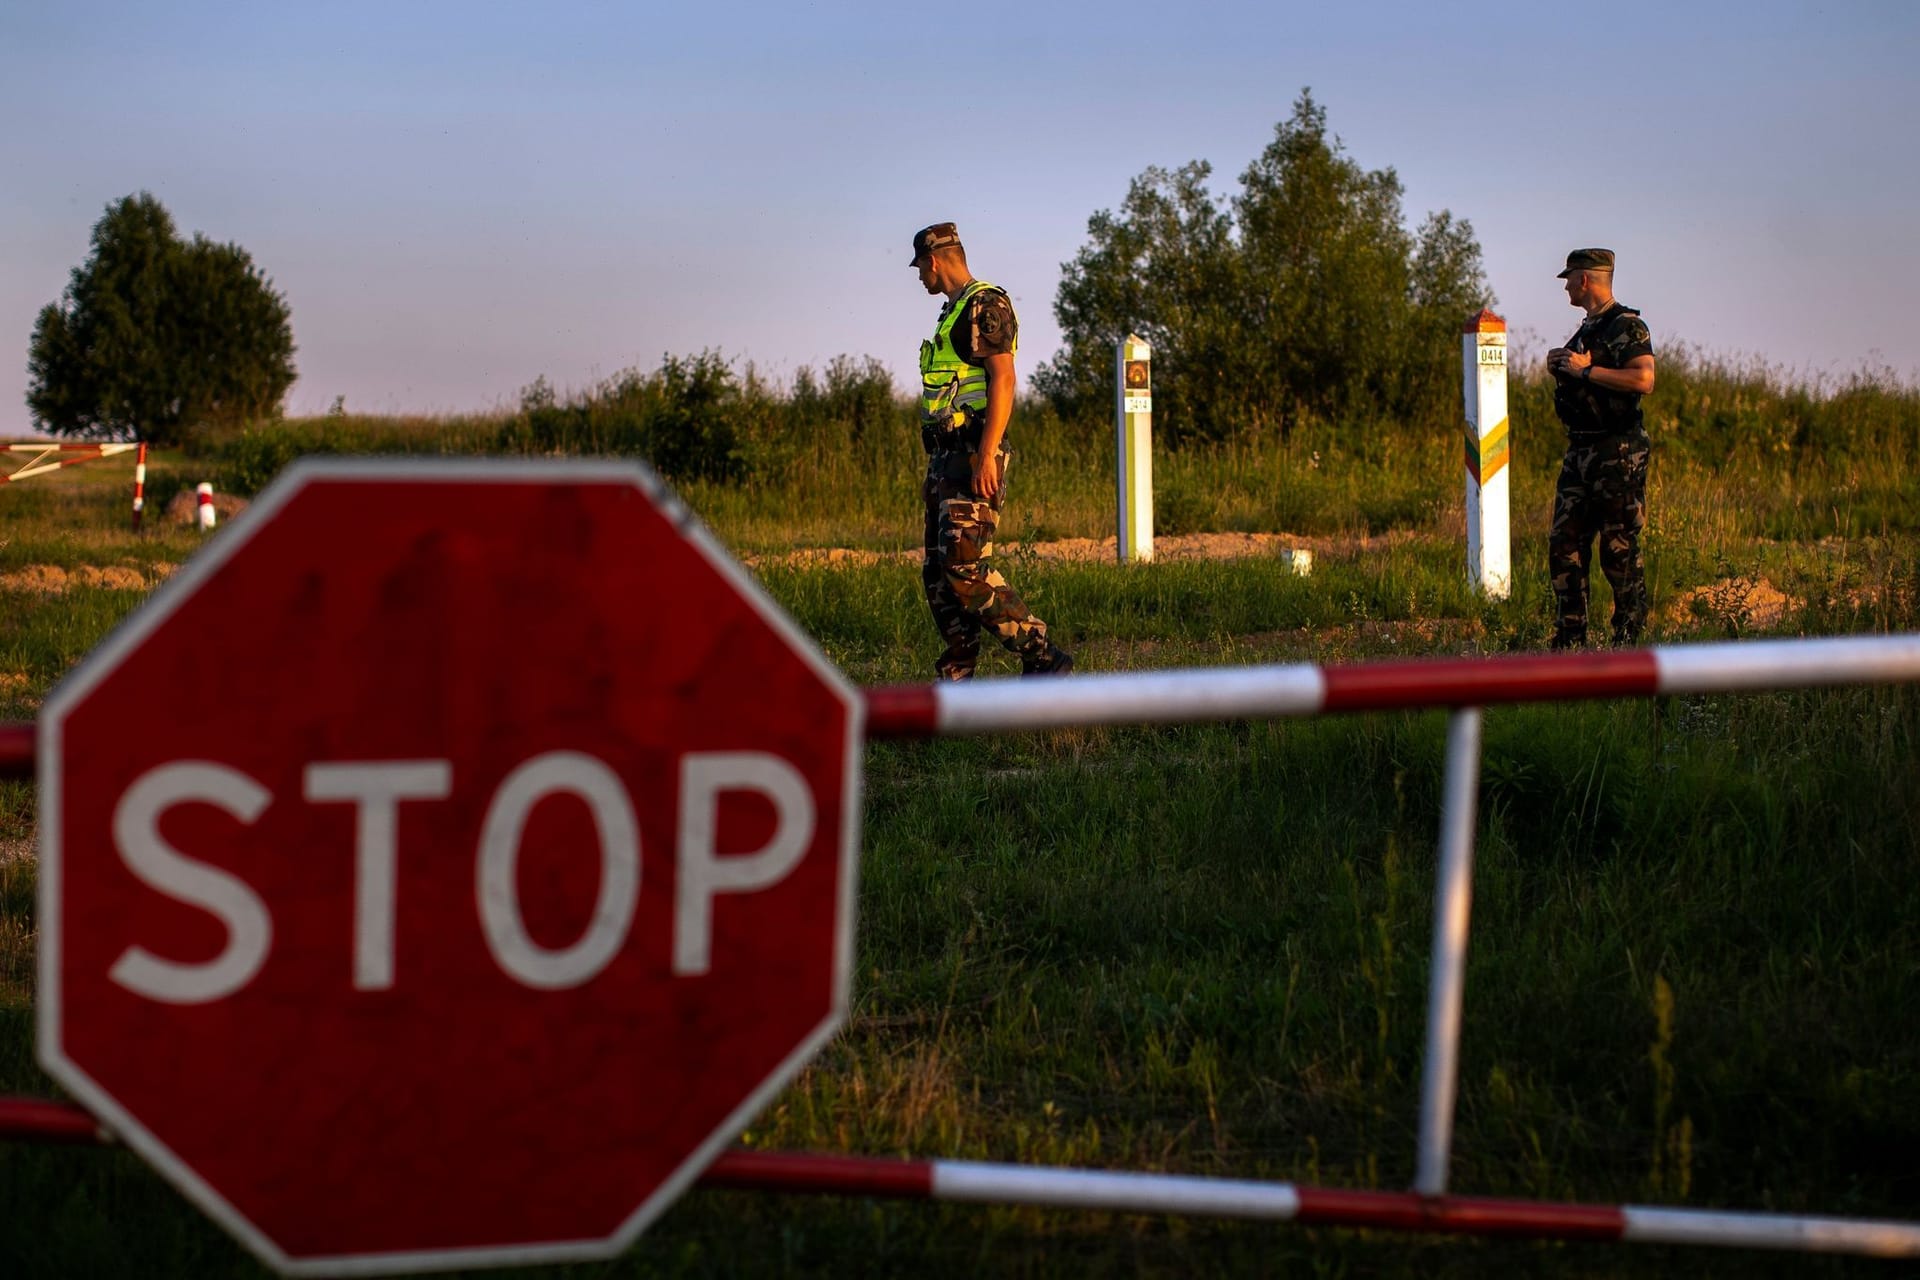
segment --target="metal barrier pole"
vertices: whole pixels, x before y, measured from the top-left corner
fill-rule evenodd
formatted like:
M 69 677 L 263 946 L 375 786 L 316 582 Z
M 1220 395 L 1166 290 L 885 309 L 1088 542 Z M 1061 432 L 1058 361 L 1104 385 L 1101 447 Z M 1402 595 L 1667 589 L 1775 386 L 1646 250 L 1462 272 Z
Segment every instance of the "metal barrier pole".
M 1483 712 L 1476 706 L 1455 710 L 1449 720 L 1438 864 L 1436 872 L 1431 969 L 1415 1189 L 1421 1195 L 1438 1196 L 1446 1192 L 1458 1071 L 1458 1049 L 1463 1001 Z

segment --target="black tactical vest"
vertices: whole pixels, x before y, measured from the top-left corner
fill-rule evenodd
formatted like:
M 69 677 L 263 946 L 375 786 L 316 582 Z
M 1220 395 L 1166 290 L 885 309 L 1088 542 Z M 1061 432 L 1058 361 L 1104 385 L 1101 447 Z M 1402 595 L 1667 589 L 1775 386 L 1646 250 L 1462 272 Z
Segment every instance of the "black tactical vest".
M 1640 394 L 1608 390 L 1582 378 L 1555 376 L 1554 409 L 1573 441 L 1587 441 L 1613 435 L 1645 432 Z M 1624 318 L 1641 314 L 1616 302 L 1613 306 L 1581 327 L 1566 345 L 1569 350 L 1592 355 L 1593 367 L 1607 369 L 1623 367 L 1616 355 L 1617 344 L 1610 342 Z

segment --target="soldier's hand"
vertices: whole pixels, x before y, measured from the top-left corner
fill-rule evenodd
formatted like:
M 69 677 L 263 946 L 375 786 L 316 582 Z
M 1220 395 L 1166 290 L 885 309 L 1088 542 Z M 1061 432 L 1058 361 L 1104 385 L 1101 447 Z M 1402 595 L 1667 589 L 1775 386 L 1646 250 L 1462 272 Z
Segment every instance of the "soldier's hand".
M 976 497 L 992 503 L 999 497 L 1003 480 L 998 454 L 974 453 L 972 457 L 973 489 Z

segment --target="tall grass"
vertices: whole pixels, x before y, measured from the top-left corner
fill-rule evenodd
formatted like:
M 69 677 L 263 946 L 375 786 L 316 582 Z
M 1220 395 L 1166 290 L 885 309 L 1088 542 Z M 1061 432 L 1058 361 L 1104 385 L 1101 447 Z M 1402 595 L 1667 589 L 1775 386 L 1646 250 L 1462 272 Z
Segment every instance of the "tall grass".
M 433 419 L 334 415 L 261 424 L 204 447 L 224 489 L 255 492 L 292 458 L 308 453 L 613 454 L 647 457 L 736 547 L 751 551 L 806 545 L 914 547 L 920 535 L 914 476 L 921 455 L 913 405 L 895 395 L 880 364 L 841 356 L 821 376 L 805 368 L 784 388 L 713 353 L 668 359 L 653 373 L 628 372 L 563 398 L 542 382 L 528 388 L 517 411 Z M 1655 447 L 1651 534 L 1712 554 L 1730 540 L 1884 536 L 1920 529 L 1920 499 L 1903 480 L 1920 468 L 1920 391 L 1885 373 L 1861 372 L 1829 385 L 1794 383 L 1778 370 L 1711 359 L 1678 347 L 1662 353 L 1658 389 L 1645 403 Z M 1161 533 L 1262 530 L 1333 536 L 1452 526 L 1462 519 L 1457 405 L 1438 405 L 1426 421 L 1306 422 L 1282 438 L 1245 436 L 1162 454 L 1155 460 L 1156 522 Z M 1110 424 L 1060 420 L 1040 397 L 1026 397 L 1008 436 L 1017 454 L 1010 476 L 1013 519 L 1028 536 L 1105 536 L 1111 532 L 1112 488 Z M 1519 370 L 1510 387 L 1516 522 L 1545 517 L 1562 445 L 1548 378 L 1537 365 Z

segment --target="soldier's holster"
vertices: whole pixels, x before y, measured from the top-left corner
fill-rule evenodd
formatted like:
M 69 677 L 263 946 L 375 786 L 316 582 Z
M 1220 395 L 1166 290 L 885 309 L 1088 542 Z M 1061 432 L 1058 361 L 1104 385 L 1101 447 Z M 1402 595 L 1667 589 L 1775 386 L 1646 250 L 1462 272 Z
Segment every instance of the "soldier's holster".
M 958 452 L 964 455 L 976 451 L 980 432 L 965 410 L 954 410 L 940 420 L 922 420 L 921 431 L 923 449 L 929 455 Z

